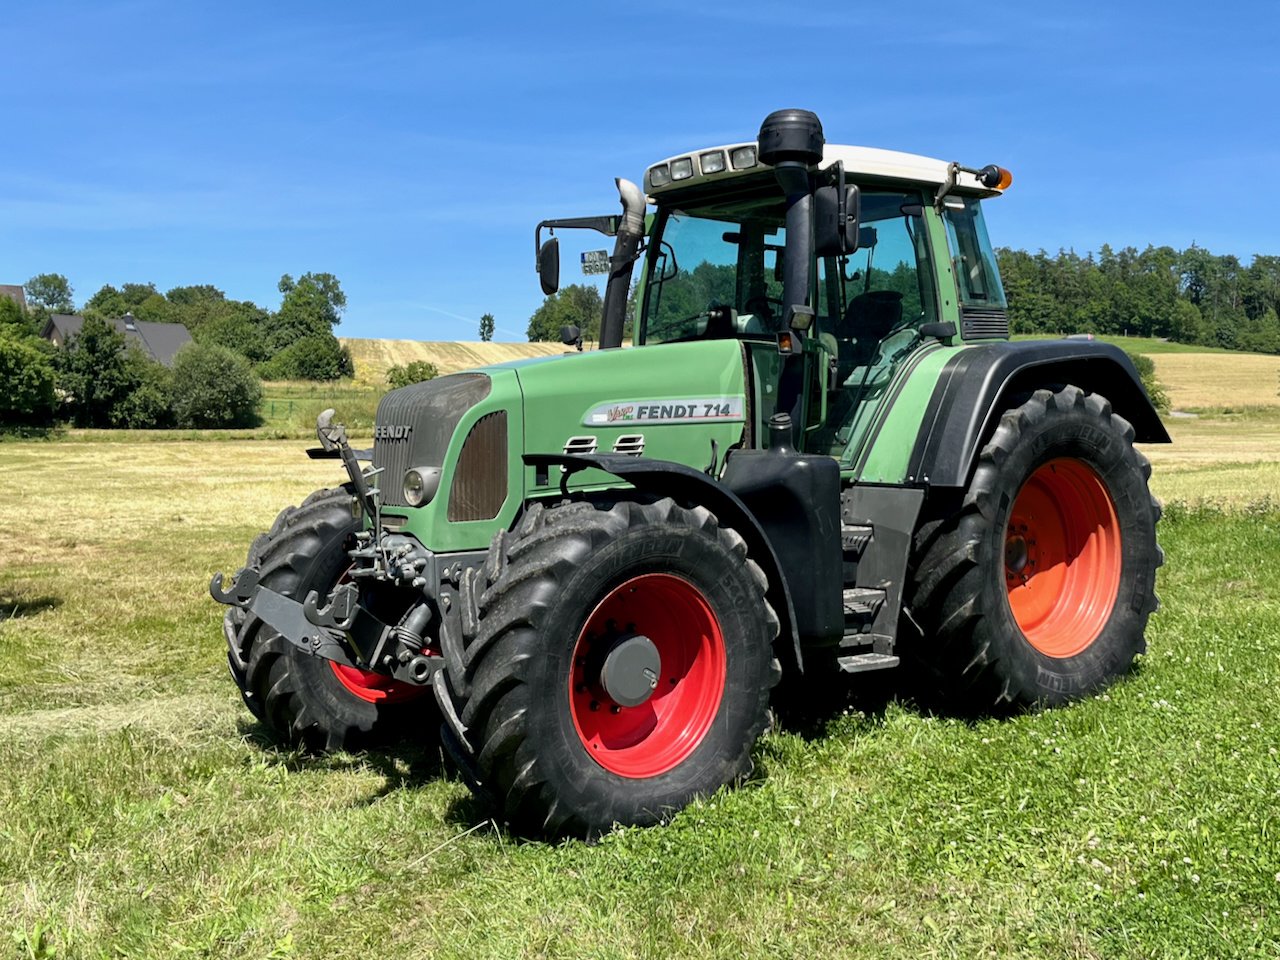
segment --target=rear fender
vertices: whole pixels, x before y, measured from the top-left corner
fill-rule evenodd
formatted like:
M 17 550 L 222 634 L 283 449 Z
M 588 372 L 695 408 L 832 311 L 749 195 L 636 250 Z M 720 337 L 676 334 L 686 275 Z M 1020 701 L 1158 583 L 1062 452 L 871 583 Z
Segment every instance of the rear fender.
M 1014 396 L 1043 387 L 1071 384 L 1106 397 L 1115 411 L 1133 425 L 1137 441 L 1151 443 L 1172 442 L 1146 392 L 1130 359 L 1119 347 L 1099 342 L 1058 340 L 995 343 L 960 351 L 943 367 L 923 419 L 910 461 L 909 476 L 918 483 L 934 487 L 966 487 L 979 451 L 992 434 L 1004 410 L 1012 404 Z

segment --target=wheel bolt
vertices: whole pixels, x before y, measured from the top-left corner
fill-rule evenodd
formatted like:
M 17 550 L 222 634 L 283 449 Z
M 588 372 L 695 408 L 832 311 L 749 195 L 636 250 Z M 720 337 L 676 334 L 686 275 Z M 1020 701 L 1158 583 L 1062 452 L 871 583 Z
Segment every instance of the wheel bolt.
M 610 707 L 610 712 L 615 715 L 620 713 L 622 709 L 621 706 L 615 704 Z
M 580 683 L 576 685 L 575 690 L 578 693 L 585 693 L 587 689 L 586 683 Z
M 589 709 L 592 711 L 598 711 L 600 707 L 600 703 L 596 700 L 592 700 L 589 705 Z
M 587 664 L 586 658 L 581 657 L 576 659 L 576 666 L 579 668 L 585 668 Z

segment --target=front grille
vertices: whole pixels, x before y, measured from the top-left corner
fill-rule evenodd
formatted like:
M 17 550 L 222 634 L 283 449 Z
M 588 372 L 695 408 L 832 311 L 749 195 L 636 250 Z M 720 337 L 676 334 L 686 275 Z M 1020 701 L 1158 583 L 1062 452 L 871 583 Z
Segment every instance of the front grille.
M 497 516 L 506 498 L 507 490 L 507 411 L 498 411 L 481 417 L 473 426 L 464 443 L 451 483 L 447 516 L 449 521 L 489 520 Z
M 1008 338 L 1010 333 L 1007 312 L 1002 309 L 983 309 L 965 308 L 961 310 L 962 326 L 962 334 L 965 339 Z
M 450 439 L 462 417 L 489 394 L 491 384 L 488 376 L 477 372 L 445 376 L 389 392 L 382 398 L 377 411 L 372 464 L 385 470 L 378 479 L 384 503 L 391 506 L 407 506 L 402 489 L 403 475 L 411 467 L 442 467 Z

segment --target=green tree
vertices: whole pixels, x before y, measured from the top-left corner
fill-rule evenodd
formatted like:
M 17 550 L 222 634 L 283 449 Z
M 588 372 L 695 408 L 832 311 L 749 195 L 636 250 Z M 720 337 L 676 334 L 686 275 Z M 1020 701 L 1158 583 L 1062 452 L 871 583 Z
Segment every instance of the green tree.
M 1162 384 L 1157 380 L 1154 361 L 1148 355 L 1126 351 L 1136 370 L 1142 384 L 1153 404 L 1159 411 L 1166 412 L 1170 407 L 1170 402 L 1167 392 Z
M 261 376 L 269 380 L 304 380 L 325 381 L 334 380 L 349 374 L 349 354 L 345 354 L 337 340 L 332 334 L 304 337 L 281 350 L 259 368 Z
M 273 353 L 307 337 L 332 337 L 333 328 L 339 323 L 347 302 L 336 277 L 328 273 L 306 273 L 295 281 L 289 274 L 283 275 L 278 286 L 283 298 L 279 309 L 267 321 L 264 332 L 267 349 Z
M 72 419 L 79 426 L 110 426 L 113 408 L 130 392 L 132 383 L 125 359 L 126 343 L 124 336 L 105 320 L 96 316 L 88 316 L 79 332 L 70 338 L 64 348 L 55 354 L 55 365 L 58 376 L 58 387 L 64 392 Z
M 481 341 L 486 342 L 492 341 L 495 325 L 495 319 L 492 314 L 487 313 L 481 316 L 479 327 L 479 336 Z
M 38 335 L 38 331 L 29 312 L 25 311 L 16 301 L 7 297 L 0 297 L 0 336 L 6 336 L 13 340 L 28 338 Z
M 403 366 L 393 366 L 388 369 L 386 376 L 388 385 L 394 389 L 420 382 L 432 380 L 438 376 L 438 371 L 434 364 L 426 361 L 415 361 Z
M 267 315 L 250 303 L 229 301 L 224 303 L 218 312 L 192 326 L 184 316 L 183 321 L 191 331 L 193 339 L 197 342 L 217 345 L 237 352 L 254 362 L 265 361 L 269 356 L 263 337 L 263 324 Z
M 46 312 L 70 314 L 74 312 L 73 290 L 67 278 L 61 274 L 48 273 L 37 275 L 29 279 L 24 286 L 27 301 L 30 306 L 42 307 Z
M 528 341 L 559 341 L 561 326 L 574 325 L 580 327 L 584 340 L 598 340 L 603 306 L 602 298 L 597 287 L 584 284 L 570 284 L 544 300 L 531 317 L 527 329 Z
M 179 351 L 174 361 L 172 394 L 174 419 L 179 427 L 187 428 L 251 426 L 257 423 L 257 410 L 262 394 L 260 381 L 245 358 L 227 349 L 212 344 L 190 344 Z
M 138 310 L 145 303 L 150 302 L 143 312 L 156 309 L 163 298 L 158 292 L 154 284 L 126 283 L 119 289 L 109 284 L 102 287 L 86 302 L 83 312 L 86 317 L 95 316 L 106 319 L 118 319 L 128 312 L 132 312 L 139 317 Z M 160 297 L 160 301 L 150 300 L 154 297 Z
M 0 394 L 0 423 L 45 423 L 51 418 L 55 405 L 55 375 L 49 356 L 30 341 L 11 339 L 0 331 L 0 382 L 5 385 Z
M 124 358 L 125 375 L 128 383 L 128 391 L 110 408 L 109 419 L 113 426 L 137 429 L 167 427 L 172 425 L 173 379 L 171 371 L 138 349 L 130 348 L 125 351 Z

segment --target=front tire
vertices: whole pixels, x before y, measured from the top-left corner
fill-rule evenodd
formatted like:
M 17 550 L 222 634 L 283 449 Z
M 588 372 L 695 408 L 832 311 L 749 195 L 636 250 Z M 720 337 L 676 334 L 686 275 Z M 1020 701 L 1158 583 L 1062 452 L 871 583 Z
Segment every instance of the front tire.
M 1134 429 L 1100 396 L 1069 385 L 1055 391 L 1042 389 L 1004 415 L 981 455 L 969 487 L 956 511 L 922 526 L 912 564 L 909 611 L 922 632 L 916 656 L 951 705 L 978 711 L 1059 704 L 1096 692 L 1127 672 L 1144 647 L 1147 618 L 1159 606 L 1154 590 L 1156 569 L 1164 560 L 1154 535 L 1161 508 L 1148 492 L 1149 462 L 1133 447 Z
M 703 508 L 684 509 L 668 499 L 652 503 L 621 502 L 605 509 L 586 502 L 531 506 L 513 534 L 500 534 L 491 549 L 473 635 L 463 654 L 461 675 L 450 666 L 445 683 L 474 752 L 461 760 L 516 831 L 545 835 L 596 835 L 616 824 L 652 824 L 751 771 L 751 748 L 767 723 L 769 694 L 781 671 L 771 649 L 779 623 L 764 597 L 768 582 L 748 556 L 743 539 Z
M 235 606 L 224 615 L 230 671 L 250 711 L 285 742 L 320 751 L 379 745 L 420 730 L 433 730 L 432 702 L 427 688 L 402 684 L 388 677 L 348 667 L 304 653 L 256 617 Z M 311 589 L 326 597 L 349 567 L 348 546 L 360 523 L 351 514 L 351 493 L 342 487 L 314 492 L 300 507 L 284 509 L 267 532 L 254 539 L 245 565 L 259 570 L 262 585 L 300 601 Z

